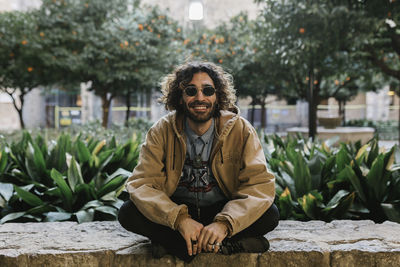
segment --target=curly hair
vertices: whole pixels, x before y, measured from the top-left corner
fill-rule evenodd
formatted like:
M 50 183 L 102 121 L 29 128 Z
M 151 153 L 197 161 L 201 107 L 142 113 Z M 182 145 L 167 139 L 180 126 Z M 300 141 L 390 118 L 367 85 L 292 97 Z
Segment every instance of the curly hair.
M 161 82 L 161 88 L 163 95 L 160 99 L 160 102 L 165 104 L 165 108 L 170 111 L 175 110 L 179 113 L 183 113 L 183 106 L 180 102 L 182 95 L 183 89 L 189 84 L 192 79 L 194 74 L 201 72 L 207 73 L 213 81 L 216 90 L 217 102 L 216 111 L 214 115 L 216 117 L 220 115 L 220 110 L 229 110 L 234 107 L 234 104 L 236 100 L 235 90 L 233 84 L 233 79 L 231 75 L 223 70 L 222 67 L 210 62 L 204 62 L 192 61 L 179 66 L 175 69 L 173 73 L 167 75 Z

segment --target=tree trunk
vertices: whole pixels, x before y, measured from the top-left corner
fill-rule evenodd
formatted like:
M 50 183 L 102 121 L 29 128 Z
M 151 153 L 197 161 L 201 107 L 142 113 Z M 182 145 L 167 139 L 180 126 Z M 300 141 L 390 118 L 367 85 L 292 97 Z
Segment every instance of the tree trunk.
M 340 117 L 342 121 L 342 125 L 345 126 L 345 105 L 346 101 L 342 100 L 340 100 L 338 101 L 339 107 L 339 117 Z
M 266 127 L 266 114 L 265 101 L 265 97 L 261 103 L 261 128 L 264 130 Z
M 307 92 L 308 108 L 309 109 L 308 115 L 309 131 L 309 135 L 307 136 L 313 140 L 315 139 L 316 131 L 316 109 L 314 91 L 314 73 L 312 69 L 309 72 L 309 87 Z
M 24 98 L 25 94 L 21 91 L 20 96 L 19 94 L 20 106 L 19 108 L 16 102 L 16 99 L 14 98 L 13 93 L 16 91 L 11 92 L 5 91 L 11 98 L 13 103 L 13 105 L 18 114 L 20 122 L 21 129 L 25 129 L 25 125 L 23 117 L 23 110 Z
M 106 93 L 101 96 L 102 102 L 102 112 L 103 110 L 102 117 L 102 125 L 105 129 L 106 128 L 108 127 L 108 123 L 109 113 L 111 103 L 113 96 L 113 95 L 108 96 L 108 94 Z
M 255 113 L 255 103 L 254 101 L 250 104 L 252 105 L 251 114 L 250 121 L 252 125 L 254 125 Z
M 131 98 L 131 91 L 128 89 L 126 97 L 126 104 L 127 110 L 125 116 L 125 126 L 128 126 L 128 123 L 130 115 Z
M 343 103 L 343 107 L 342 114 L 343 112 L 342 116 L 343 126 L 346 126 L 346 112 L 345 108 L 346 104 L 346 100 L 344 100 Z

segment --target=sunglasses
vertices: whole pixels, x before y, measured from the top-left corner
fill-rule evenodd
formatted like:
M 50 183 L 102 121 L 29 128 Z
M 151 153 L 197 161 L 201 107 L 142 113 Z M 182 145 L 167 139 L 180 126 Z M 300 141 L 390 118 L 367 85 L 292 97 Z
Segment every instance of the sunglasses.
M 185 88 L 184 91 L 186 95 L 192 97 L 197 95 L 198 91 L 198 89 L 194 86 L 189 86 Z M 211 86 L 207 86 L 202 89 L 202 91 L 203 95 L 207 96 L 211 96 L 215 94 L 215 88 Z

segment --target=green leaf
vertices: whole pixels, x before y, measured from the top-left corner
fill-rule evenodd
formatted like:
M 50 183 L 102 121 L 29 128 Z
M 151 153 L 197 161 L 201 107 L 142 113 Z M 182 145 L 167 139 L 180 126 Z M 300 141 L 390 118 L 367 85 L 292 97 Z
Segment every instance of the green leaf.
M 285 188 L 285 189 L 281 195 L 279 196 L 278 207 L 279 205 L 280 217 L 282 219 L 289 219 L 293 211 L 294 207 L 294 206 L 289 189 L 287 188 Z
M 383 174 L 384 166 L 384 154 L 381 154 L 377 156 L 372 164 L 371 168 L 366 177 L 369 187 L 373 190 L 376 200 L 381 201 L 382 201 L 387 187 L 387 181 L 382 180 L 384 173 Z
M 126 176 L 122 176 L 122 175 L 114 178 L 99 189 L 96 195 L 97 195 L 97 198 L 100 198 L 108 193 L 112 191 L 116 191 L 117 190 L 121 187 L 123 187 L 127 178 Z
M 77 157 L 80 163 L 82 163 L 82 164 L 89 161 L 91 157 L 91 154 L 89 150 L 86 146 L 82 141 L 78 139 L 76 143 L 77 153 Z
M 37 196 L 32 193 L 21 188 L 15 185 L 14 186 L 14 190 L 15 190 L 17 195 L 25 202 L 31 206 L 39 206 L 44 204 L 42 200 Z
M 116 177 L 121 175 L 127 178 L 129 178 L 132 174 L 133 173 L 122 168 L 117 169 L 114 173 L 113 173 L 109 176 L 107 178 L 104 182 L 104 184 L 108 183 L 109 182 L 115 178 Z
M 96 195 L 94 186 L 91 184 L 81 184 L 76 187 L 76 193 L 79 194 L 84 194 L 86 201 L 93 200 L 91 199 L 96 199 Z
M 304 157 L 299 153 L 295 156 L 294 168 L 294 172 L 295 176 L 294 176 L 296 192 L 300 196 L 304 195 L 311 191 L 312 187 L 312 184 L 310 171 L 306 162 L 305 161 Z
M 39 147 L 34 143 L 28 142 L 26 153 L 25 164 L 29 175 L 34 181 L 38 181 L 39 182 L 44 179 L 46 178 L 46 164 L 42 153 Z
M 81 209 L 82 210 L 86 210 L 90 208 L 96 208 L 101 206 L 104 204 L 101 201 L 97 200 L 92 200 L 94 201 L 90 201 L 85 204 Z
M 37 206 L 30 209 L 26 211 L 27 214 L 36 215 L 42 215 L 44 213 L 54 210 L 54 207 L 47 204 L 42 204 L 44 205 Z
M 336 155 L 336 163 L 338 171 L 340 171 L 344 169 L 346 165 L 349 165 L 351 160 L 346 151 L 343 145 L 339 151 Z
M 373 139 L 371 143 L 371 148 L 369 153 L 368 153 L 366 165 L 370 168 L 372 167 L 372 164 L 378 156 L 379 154 L 379 150 L 378 143 L 376 139 Z
M 70 151 L 71 144 L 70 143 L 70 136 L 65 134 L 61 134 L 57 140 L 57 143 L 50 153 L 49 168 L 54 168 L 60 172 L 64 172 L 67 168 L 66 157 L 66 153 Z
M 344 190 L 340 190 L 335 194 L 327 204 L 326 207 L 326 209 L 332 209 L 338 206 L 341 199 L 348 195 L 349 193 L 348 191 Z
M 5 216 L 0 220 L 0 224 L 4 224 L 3 223 L 17 219 L 25 215 L 27 213 L 25 212 L 14 212 L 16 213 L 12 213 L 8 214 Z
M 46 215 L 46 219 L 45 217 L 44 221 L 47 222 L 64 221 L 69 220 L 72 216 L 72 214 L 67 212 L 48 212 Z
M 67 172 L 68 182 L 72 191 L 75 192 L 75 189 L 77 185 L 85 183 L 84 182 L 82 175 L 80 166 L 76 161 L 74 157 L 72 157 L 69 167 Z
M 298 201 L 306 215 L 310 218 L 312 219 L 316 219 L 319 217 L 318 212 L 319 214 L 318 207 L 319 203 L 317 203 L 322 201 L 322 195 L 315 191 L 313 191 L 305 195 L 301 198 L 298 199 Z
M 51 188 L 45 191 L 44 194 L 51 196 L 53 196 L 61 198 L 62 196 L 60 188 L 56 187 L 52 187 L 54 188 Z
M 67 209 L 70 210 L 71 210 L 73 202 L 73 197 L 71 189 L 69 188 L 62 175 L 62 174 L 53 168 L 51 171 L 51 177 L 56 183 L 60 190 L 64 200 L 64 203 Z
M 400 204 L 394 204 L 386 203 L 382 203 L 381 206 L 385 214 L 388 218 L 390 221 L 394 221 L 395 222 L 400 223 Z
M 358 177 L 353 170 L 348 164 L 345 168 L 343 173 L 346 175 L 355 189 L 357 193 L 357 194 L 364 203 L 367 201 L 367 197 L 366 193 L 368 192 L 364 192 L 364 188 L 362 185 L 363 181 L 358 180 L 360 179 L 364 179 L 364 177 Z
M 6 201 L 9 201 L 13 194 L 14 189 L 13 184 L 7 183 L 0 183 L 0 193 Z
M 0 177 L 6 170 L 6 168 L 8 160 L 8 156 L 4 149 L 1 151 L 0 152 Z
M 75 213 L 76 217 L 77 217 L 78 223 L 89 222 L 93 221 L 95 212 L 93 208 L 91 208 L 87 210 L 81 210 Z
M 108 206 L 103 206 L 95 208 L 95 211 L 98 211 L 104 213 L 109 214 L 115 217 L 117 217 L 118 213 L 118 210 L 116 208 Z

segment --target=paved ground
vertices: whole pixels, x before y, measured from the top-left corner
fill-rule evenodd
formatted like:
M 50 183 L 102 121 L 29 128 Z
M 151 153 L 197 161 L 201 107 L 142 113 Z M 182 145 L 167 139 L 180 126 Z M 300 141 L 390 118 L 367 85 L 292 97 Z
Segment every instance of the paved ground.
M 262 254 L 238 254 L 229 256 L 210 254 L 200 254 L 189 266 L 227 266 L 231 267 L 240 266 L 299 266 L 303 267 L 314 266 L 400 266 L 400 224 L 389 222 L 381 224 L 375 224 L 370 221 L 348 221 L 344 220 L 328 223 L 317 221 L 306 222 L 282 221 L 276 230 L 266 236 L 272 245 L 270 251 Z M 182 261 L 168 255 L 159 260 L 152 259 L 150 252 L 150 245 L 148 239 L 128 232 L 121 228 L 117 222 L 96 222 L 79 224 L 72 222 L 60 223 L 28 223 L 24 224 L 8 223 L 0 226 L 0 266 L 4 267 L 11 266 L 146 266 L 187 266 Z

